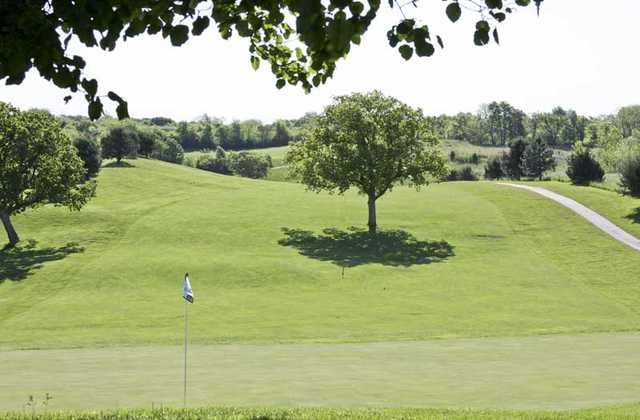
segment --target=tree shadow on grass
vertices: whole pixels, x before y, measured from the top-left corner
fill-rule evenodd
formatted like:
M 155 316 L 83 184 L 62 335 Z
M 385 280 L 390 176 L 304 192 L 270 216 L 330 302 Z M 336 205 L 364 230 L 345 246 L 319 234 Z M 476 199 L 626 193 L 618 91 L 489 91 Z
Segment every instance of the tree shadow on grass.
M 630 214 L 626 216 L 626 218 L 631 220 L 634 223 L 639 223 L 640 225 L 640 207 L 639 207 L 634 210 Z
M 105 168 L 135 168 L 135 165 L 132 164 L 128 162 L 124 161 L 116 162 L 118 161 L 113 161 L 109 163 L 102 166 Z
M 77 243 L 69 243 L 63 247 L 55 248 L 37 248 L 37 241 L 31 240 L 24 244 L 19 244 L 15 247 L 0 249 L 0 285 L 6 280 L 19 281 L 24 279 L 34 270 L 41 268 L 44 263 L 63 259 L 70 254 L 83 252 L 85 248 L 79 247 Z
M 348 267 L 376 263 L 388 266 L 401 266 L 406 267 L 414 265 L 439 262 L 455 255 L 453 246 L 445 241 L 420 241 L 408 232 L 401 230 L 384 230 L 372 235 L 363 229 L 352 227 L 345 231 L 334 228 L 323 229 L 323 234 L 316 234 L 310 231 L 286 228 L 281 228 L 286 237 L 277 242 L 281 245 L 296 248 L 300 254 L 317 260 L 334 262 L 337 266 Z

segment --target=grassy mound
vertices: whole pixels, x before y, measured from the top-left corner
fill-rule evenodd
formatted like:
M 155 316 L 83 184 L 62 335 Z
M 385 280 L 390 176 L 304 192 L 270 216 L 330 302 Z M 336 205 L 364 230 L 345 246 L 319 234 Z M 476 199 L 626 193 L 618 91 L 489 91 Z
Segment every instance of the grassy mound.
M 533 194 L 488 183 L 449 183 L 430 186 L 419 192 L 399 187 L 378 203 L 382 236 L 375 242 L 352 226 L 364 227 L 366 212 L 365 199 L 352 193 L 342 197 L 309 193 L 299 184 L 265 182 L 217 175 L 181 166 L 139 159 L 129 167 L 107 167 L 101 172 L 97 197 L 79 214 L 47 207 L 15 217 L 15 225 L 26 241 L 17 249 L 0 253 L 0 348 L 50 348 L 116 345 L 179 344 L 182 339 L 181 283 L 183 272 L 190 272 L 197 302 L 191 307 L 192 337 L 198 343 L 350 342 L 428 339 L 438 337 L 502 336 L 560 333 L 638 330 L 640 283 L 636 282 L 640 255 L 616 242 L 567 209 Z

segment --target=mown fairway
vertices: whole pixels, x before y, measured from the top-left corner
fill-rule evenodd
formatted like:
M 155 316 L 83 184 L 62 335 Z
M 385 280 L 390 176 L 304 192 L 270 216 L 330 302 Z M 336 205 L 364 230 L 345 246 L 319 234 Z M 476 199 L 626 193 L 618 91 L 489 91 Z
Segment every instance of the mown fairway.
M 534 194 L 489 183 L 449 183 L 430 186 L 420 192 L 399 188 L 379 202 L 379 223 L 384 231 L 382 245 L 371 244 L 362 233 L 347 230 L 351 226 L 365 227 L 365 200 L 353 193 L 340 197 L 305 192 L 301 185 L 224 177 L 186 167 L 139 159 L 129 168 L 105 167 L 100 175 L 98 195 L 80 214 L 48 207 L 17 217 L 14 222 L 25 240 L 21 248 L 0 254 L 0 342 L 4 393 L 0 409 L 15 408 L 32 392 L 50 392 L 31 379 L 51 378 L 61 389 L 58 399 L 83 408 L 173 402 L 179 400 L 179 376 L 166 383 L 179 369 L 181 347 L 164 347 L 181 344 L 183 320 L 181 276 L 189 270 L 197 299 L 190 312 L 191 341 L 201 350 L 194 350 L 194 362 L 206 366 L 204 392 L 193 397 L 197 403 L 243 404 L 382 405 L 428 405 L 562 408 L 593 405 L 597 395 L 601 404 L 637 399 L 635 363 L 639 347 L 635 333 L 640 326 L 639 254 L 615 241 L 567 209 Z M 527 350 L 503 367 L 488 358 L 479 361 L 480 371 L 493 369 L 525 379 L 517 367 L 556 366 L 546 375 L 534 375 L 509 399 L 488 373 L 490 387 L 477 387 L 467 365 L 452 363 L 473 356 L 473 348 L 449 365 L 447 388 L 428 378 L 432 369 L 423 368 L 424 379 L 404 373 L 450 350 L 421 350 L 421 339 L 495 336 L 493 353 L 509 344 Z M 389 353 L 365 375 L 305 378 L 303 369 L 287 371 L 286 350 L 275 343 L 304 343 L 319 363 L 318 374 L 333 371 L 321 365 L 323 343 L 351 343 L 388 342 L 380 346 L 409 346 L 405 353 Z M 274 352 L 273 364 L 251 365 L 251 346 L 237 351 L 242 374 L 205 362 L 235 354 L 234 347 L 206 347 L 223 343 L 258 346 L 255 354 Z M 68 364 L 70 371 L 62 375 L 56 348 L 79 347 L 87 359 L 104 357 L 101 370 L 88 377 L 84 365 Z M 571 358 L 562 349 L 571 346 L 571 333 L 628 332 L 594 337 L 600 344 L 587 344 Z M 130 384 L 102 394 L 94 393 L 77 403 L 81 390 L 102 374 L 106 382 Z M 210 391 L 235 382 L 236 376 L 258 383 L 251 393 Z M 565 333 L 565 344 L 535 345 L 524 336 Z M 146 376 L 157 378 L 160 398 L 131 391 L 147 385 Z M 135 346 L 137 357 L 149 360 L 122 364 L 123 346 Z M 268 400 L 280 388 L 309 392 L 284 400 Z M 343 373 L 340 346 L 328 357 L 335 372 Z M 394 371 L 399 385 L 395 388 L 384 379 Z M 306 381 L 317 383 L 318 389 L 298 387 Z M 32 353 L 11 352 L 16 349 L 46 349 Z M 365 358 L 359 351 L 343 357 Z M 333 379 L 346 388 L 332 387 Z M 528 402 L 520 397 L 534 395 Z

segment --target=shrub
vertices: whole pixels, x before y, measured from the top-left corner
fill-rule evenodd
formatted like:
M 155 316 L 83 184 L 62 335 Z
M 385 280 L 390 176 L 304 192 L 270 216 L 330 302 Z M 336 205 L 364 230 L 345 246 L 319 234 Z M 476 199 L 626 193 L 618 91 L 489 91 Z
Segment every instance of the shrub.
M 476 165 L 478 165 L 479 164 L 480 158 L 478 154 L 474 152 L 471 157 L 470 159 L 470 163 Z
M 477 181 L 478 179 L 476 175 L 474 174 L 473 169 L 469 166 L 464 166 L 461 170 L 451 169 L 445 176 L 442 180 L 447 181 Z
M 196 164 L 196 168 L 213 172 L 227 175 L 232 173 L 229 164 L 226 154 L 222 148 L 218 148 L 215 154 L 210 153 L 201 155 L 197 160 Z
M 498 157 L 491 157 L 488 161 L 485 167 L 484 178 L 487 179 L 501 179 L 505 177 L 505 174 L 502 168 L 502 159 Z
M 269 163 L 269 159 L 264 155 L 247 152 L 231 153 L 228 158 L 229 166 L 232 171 L 240 176 L 257 179 L 266 177 L 270 166 Z
M 573 184 L 582 185 L 587 185 L 591 182 L 601 182 L 604 176 L 604 171 L 600 165 L 592 155 L 590 149 L 578 142 L 574 147 L 571 154 L 567 159 L 568 167 L 566 174 L 571 180 Z
M 175 163 L 182 163 L 184 159 L 184 151 L 181 145 L 175 140 L 171 138 L 166 138 L 168 139 L 157 141 L 155 142 L 151 156 L 152 158 L 168 162 Z
M 449 157 L 450 161 L 454 162 L 456 159 L 456 152 L 453 150 L 452 150 L 449 155 Z
M 621 174 L 620 185 L 625 193 L 634 196 L 640 196 L 640 153 L 635 153 L 627 156 L 620 164 L 620 172 Z
M 88 179 L 97 176 L 101 166 L 102 161 L 100 147 L 96 140 L 84 137 L 80 137 L 74 141 L 74 145 L 78 153 L 78 156 L 82 159 L 86 173 L 85 177 Z

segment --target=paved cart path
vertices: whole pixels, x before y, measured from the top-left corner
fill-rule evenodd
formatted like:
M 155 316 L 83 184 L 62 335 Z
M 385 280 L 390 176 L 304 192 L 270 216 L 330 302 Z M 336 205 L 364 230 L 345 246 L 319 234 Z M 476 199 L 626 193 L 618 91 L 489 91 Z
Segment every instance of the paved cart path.
M 534 187 L 526 185 L 509 183 L 500 183 L 498 184 L 527 190 L 544 196 L 570 209 L 581 216 L 612 237 L 638 251 L 640 251 L 640 240 L 622 229 L 604 217 L 574 200 L 551 191 L 540 187 Z

